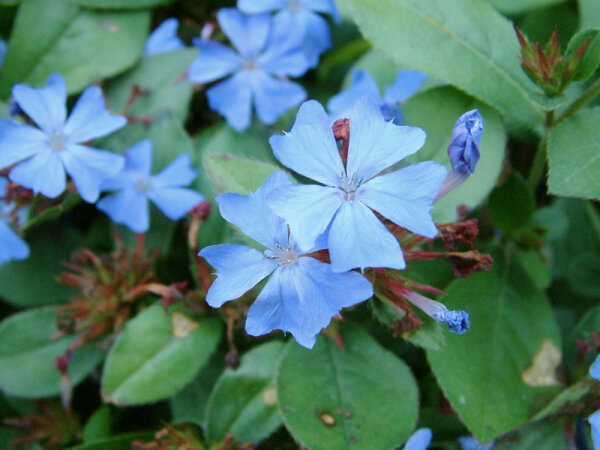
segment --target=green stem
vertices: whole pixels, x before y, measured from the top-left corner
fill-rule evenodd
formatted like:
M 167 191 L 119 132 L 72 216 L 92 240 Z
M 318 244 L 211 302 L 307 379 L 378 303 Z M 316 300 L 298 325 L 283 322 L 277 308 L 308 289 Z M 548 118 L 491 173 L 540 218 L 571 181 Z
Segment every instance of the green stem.
M 585 106 L 597 96 L 600 92 L 600 78 L 597 80 L 576 100 L 558 117 L 554 123 L 555 126 L 559 123 L 572 116 Z
M 527 180 L 527 184 L 532 190 L 536 189 L 540 181 L 543 176 L 547 158 L 547 149 L 548 135 L 550 130 L 554 125 L 554 110 L 549 110 L 546 114 L 545 132 L 543 137 L 539 141 L 534 158 Z

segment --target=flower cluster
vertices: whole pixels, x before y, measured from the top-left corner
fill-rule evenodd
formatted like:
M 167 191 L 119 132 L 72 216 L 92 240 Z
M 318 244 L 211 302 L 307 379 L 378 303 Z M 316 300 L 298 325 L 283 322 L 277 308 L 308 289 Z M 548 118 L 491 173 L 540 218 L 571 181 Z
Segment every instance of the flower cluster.
M 249 195 L 225 194 L 217 198 L 222 216 L 267 249 L 262 253 L 249 247 L 225 244 L 205 248 L 200 253 L 216 270 L 217 278 L 207 293 L 207 302 L 214 308 L 239 297 L 271 273 L 269 280 L 249 311 L 245 330 L 253 336 L 279 329 L 291 332 L 299 343 L 309 348 L 314 345 L 316 335 L 342 307 L 351 306 L 372 296 L 373 290 L 367 280 L 353 269 L 379 268 L 404 269 L 406 265 L 398 240 L 384 225 L 390 223 L 431 239 L 439 233 L 429 212 L 446 176 L 446 168 L 439 163 L 428 161 L 388 172 L 387 169 L 418 150 L 425 143 L 425 133 L 417 127 L 399 126 L 385 120 L 376 100 L 362 96 L 349 111 L 349 131 L 343 135 L 351 136 L 345 153 L 338 149 L 335 135 L 326 112 L 318 102 L 311 100 L 301 105 L 292 130 L 282 136 L 273 136 L 270 140 L 275 156 L 283 165 L 320 184 L 293 184 L 282 171 L 272 174 L 261 188 Z M 403 295 L 437 320 L 448 324 L 451 331 L 461 334 L 469 328 L 468 314 L 462 311 L 449 311 L 441 304 L 422 297 L 416 302 L 407 290 Z M 331 264 L 324 264 L 307 255 L 323 249 L 327 249 Z

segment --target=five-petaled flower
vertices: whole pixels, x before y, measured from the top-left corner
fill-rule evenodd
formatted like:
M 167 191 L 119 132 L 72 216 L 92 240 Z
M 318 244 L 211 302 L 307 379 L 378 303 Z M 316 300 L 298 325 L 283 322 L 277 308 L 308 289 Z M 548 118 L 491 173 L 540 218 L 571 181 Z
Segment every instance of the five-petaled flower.
M 252 16 L 246 16 L 235 9 L 225 8 L 219 10 L 217 16 L 221 28 L 235 46 L 239 53 L 220 43 L 205 39 L 195 39 L 194 44 L 200 49 L 200 53 L 190 66 L 188 73 L 189 80 L 196 83 L 205 83 L 229 77 L 209 88 L 206 92 L 210 107 L 220 113 L 235 130 L 242 131 L 250 125 L 252 106 L 253 102 L 259 119 L 266 124 L 271 124 L 288 109 L 299 104 L 306 98 L 306 93 L 300 85 L 280 77 L 302 75 L 308 68 L 307 60 L 298 46 L 298 40 L 289 34 L 288 30 L 277 27 L 268 14 L 259 14 Z
M 446 169 L 440 164 L 431 161 L 423 162 L 391 172 L 382 174 L 384 170 L 416 151 L 424 144 L 426 136 L 423 130 L 415 127 L 398 126 L 384 120 L 377 104 L 370 98 L 362 97 L 350 112 L 350 138 L 346 165 L 342 162 L 328 117 L 322 106 L 317 101 L 308 101 L 301 106 L 291 132 L 284 135 L 271 137 L 270 142 L 276 156 L 283 165 L 322 184 L 318 185 L 289 185 L 278 188 L 268 195 L 269 206 L 288 223 L 297 242 L 307 249 L 325 232 L 333 270 L 342 273 L 353 268 L 382 267 L 404 270 L 405 262 L 398 241 L 386 228 L 374 212 L 415 233 L 432 238 L 438 233 L 429 212 L 446 174 Z
M 304 247 L 298 244 L 284 220 L 273 213 L 266 203 L 266 196 L 274 189 L 292 185 L 289 179 L 283 172 L 275 172 L 269 176 L 262 187 L 249 195 L 229 193 L 217 196 L 221 214 L 226 220 L 235 225 L 243 232 L 266 248 L 262 253 L 254 248 L 233 244 L 222 244 L 206 247 L 199 252 L 216 270 L 217 278 L 209 289 L 206 299 L 210 306 L 219 307 L 224 303 L 238 298 L 266 277 L 270 276 L 262 291 L 248 311 L 246 330 L 250 335 L 257 336 L 278 329 L 291 332 L 299 344 L 311 349 L 316 340 L 316 336 L 343 307 L 348 307 L 371 297 L 373 293 L 372 284 L 358 272 L 334 273 L 330 266 L 306 255 L 319 248 Z
M 195 191 L 181 187 L 188 185 L 196 176 L 196 172 L 191 169 L 189 155 L 185 154 L 181 155 L 160 173 L 154 176 L 150 175 L 152 163 L 152 142 L 146 138 L 125 151 L 126 166 L 120 173 L 104 181 L 101 186 L 102 190 L 118 190 L 119 192 L 103 197 L 97 204 L 97 208 L 108 214 L 113 221 L 125 225 L 137 234 L 147 231 L 149 227 L 149 209 L 148 200 L 152 200 L 163 213 L 171 220 L 177 220 L 181 218 L 190 210 L 204 199 L 202 195 Z
M 48 76 L 45 88 L 37 89 L 18 84 L 13 87 L 12 94 L 20 109 L 34 122 L 40 127 L 39 129 L 27 124 L 13 124 L 4 128 L 0 140 L 0 169 L 19 163 L 10 170 L 9 178 L 15 182 L 51 198 L 59 196 L 66 188 L 66 172 L 70 175 L 81 197 L 86 201 L 92 203 L 98 198 L 102 181 L 118 172 L 124 165 L 123 157 L 104 150 L 94 149 L 81 144 L 92 139 L 106 135 L 124 126 L 127 120 L 123 117 L 111 115 L 105 107 L 102 92 L 99 87 L 93 86 L 86 89 L 76 103 L 68 119 L 66 119 L 66 87 L 63 78 L 58 74 Z

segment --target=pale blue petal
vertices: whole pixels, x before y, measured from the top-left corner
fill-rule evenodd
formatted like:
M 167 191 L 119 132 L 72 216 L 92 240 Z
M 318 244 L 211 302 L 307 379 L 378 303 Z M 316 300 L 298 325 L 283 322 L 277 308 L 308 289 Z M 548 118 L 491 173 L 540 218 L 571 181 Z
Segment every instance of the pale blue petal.
M 294 125 L 291 131 L 282 136 L 276 135 L 271 137 L 269 141 L 276 157 L 282 164 L 300 174 L 329 186 L 337 186 L 344 169 L 327 115 L 323 108 L 317 101 L 309 100 L 300 106 Z
M 353 69 L 352 74 L 352 82 L 351 87 L 333 96 L 329 101 L 327 106 L 329 111 L 335 118 L 348 117 L 351 110 L 356 102 L 363 96 L 368 96 L 380 101 L 380 96 L 379 89 L 375 81 L 367 71 L 360 69 Z
M 588 420 L 591 426 L 592 432 L 592 438 L 595 449 L 600 449 L 600 410 L 598 410 L 589 417 Z
M 111 191 L 124 189 L 129 188 L 135 189 L 135 186 L 140 177 L 140 174 L 124 169 L 115 175 L 108 178 L 104 179 L 100 185 L 101 191 Z
M 264 47 L 268 37 L 270 24 L 270 18 L 269 14 L 258 14 L 250 16 L 243 14 L 235 8 L 220 8 L 217 14 L 218 21 L 223 31 L 238 50 L 243 57 L 255 57 Z
M 306 8 L 331 15 L 338 24 L 342 21 L 341 16 L 338 11 L 333 0 L 300 0 L 300 2 L 304 4 Z
M 315 250 L 314 245 L 317 239 L 327 228 L 336 212 L 344 201 L 336 188 L 314 185 L 289 185 L 271 191 L 267 196 L 267 203 L 275 213 L 284 219 L 290 227 L 291 233 L 300 248 L 304 251 Z
M 162 171 L 158 174 L 152 177 L 152 183 L 155 187 L 174 186 L 184 186 L 188 185 L 193 181 L 197 174 L 197 172 L 191 168 L 190 154 L 181 154 Z
M 83 143 L 92 139 L 104 136 L 124 126 L 127 122 L 125 117 L 117 115 L 111 115 L 105 106 L 104 99 L 101 89 L 97 86 L 91 86 L 85 90 L 79 98 L 72 111 L 64 127 L 63 132 L 69 139 L 69 143 Z
M 282 245 L 287 242 L 287 226 L 282 218 L 276 215 L 267 205 L 266 196 L 275 188 L 292 184 L 284 172 L 278 171 L 271 174 L 266 180 L 264 185 L 255 192 L 248 195 L 229 193 L 220 195 L 214 199 L 218 202 L 221 214 L 227 221 L 235 225 L 245 234 L 268 248 L 275 248 L 277 242 Z
M 169 18 L 159 25 L 149 36 L 146 42 L 144 53 L 147 54 L 157 54 L 176 50 L 184 47 L 184 45 L 177 35 L 177 29 L 179 25 L 179 21 L 174 18 Z
M 412 232 L 431 238 L 437 235 L 438 231 L 429 212 L 446 176 L 447 170 L 443 165 L 432 161 L 420 163 L 389 173 L 373 178 L 359 188 L 359 200 L 388 219 Z
M 242 131 L 250 125 L 251 115 L 251 90 L 249 81 L 245 72 L 241 72 L 209 88 L 206 92 L 210 108 L 224 116 L 231 127 L 238 131 Z
M 2 131 L 0 138 L 0 170 L 30 157 L 45 150 L 50 150 L 47 136 L 39 129 L 26 125 L 17 125 L 13 123 L 13 125 L 6 125 Z
M 417 127 L 398 126 L 383 120 L 379 106 L 374 100 L 367 97 L 361 97 L 355 105 L 350 114 L 351 139 L 349 145 L 347 168 L 347 172 L 349 176 L 356 174 L 357 179 L 361 179 L 365 181 L 404 158 L 414 153 L 422 147 L 426 138 L 425 132 Z
M 134 171 L 147 176 L 150 175 L 152 164 L 152 142 L 148 139 L 143 139 L 124 151 L 125 161 L 125 166 L 123 170 L 130 171 Z
M 287 110 L 301 103 L 306 97 L 306 93 L 300 85 L 291 81 L 274 78 L 261 71 L 256 71 L 251 77 L 252 93 L 254 97 L 256 111 L 259 118 L 264 124 L 272 124 Z
M 190 189 L 178 187 L 163 187 L 156 189 L 152 189 L 148 192 L 148 196 L 167 217 L 172 220 L 177 220 L 181 218 L 199 203 L 203 201 L 204 197 L 199 193 Z
M 304 30 L 304 38 L 302 44 L 302 49 L 310 67 L 315 67 L 318 63 L 321 54 L 332 46 L 331 38 L 327 21 L 319 15 L 306 10 L 295 13 L 299 29 Z
M 26 259 L 29 255 L 29 248 L 26 242 L 5 223 L 0 221 L 0 264 L 3 264 L 11 260 L 21 260 Z
M 393 84 L 385 88 L 384 101 L 392 103 L 403 102 L 416 93 L 428 76 L 418 71 L 413 71 L 401 69 L 398 73 Z
M 411 435 L 405 445 L 404 450 L 426 450 L 431 443 L 432 439 L 432 431 L 428 428 L 421 428 Z
M 192 62 L 188 71 L 188 79 L 195 83 L 205 83 L 214 81 L 234 73 L 242 68 L 242 58 L 235 52 L 225 45 L 211 40 L 194 39 L 194 44 L 200 49 L 200 53 Z
M 330 229 L 328 242 L 332 268 L 336 272 L 344 272 L 355 268 L 382 267 L 400 270 L 406 268 L 402 252 L 397 240 L 384 226 L 369 208 L 360 202 L 345 202 L 336 215 Z
M 246 246 L 231 244 L 221 244 L 203 248 L 198 254 L 204 258 L 216 269 L 217 279 L 213 281 L 205 299 L 210 306 L 217 308 L 226 302 L 237 299 L 276 269 L 278 261 L 266 257 L 255 249 Z
M 149 217 L 148 200 L 146 196 L 132 189 L 126 189 L 115 194 L 106 196 L 99 200 L 96 205 L 98 209 L 104 212 L 110 217 L 113 222 L 125 225 L 131 230 L 136 233 L 143 233 L 147 231 L 149 227 Z
M 268 12 L 285 7 L 287 0 L 238 0 L 237 5 L 238 9 L 243 12 L 247 14 L 252 14 Z
M 592 377 L 600 381 L 600 355 L 598 355 L 595 360 L 593 364 L 590 367 L 589 372 Z
M 45 133 L 49 134 L 62 128 L 66 117 L 66 86 L 64 80 L 61 75 L 55 73 L 48 76 L 45 87 L 38 89 L 33 88 L 20 84 L 15 85 L 12 90 L 12 94 L 19 106 Z
M 458 441 L 461 446 L 462 450 L 490 450 L 494 448 L 496 441 L 492 441 L 486 445 L 480 444 L 475 437 L 471 436 L 462 436 L 458 438 Z
M 100 186 L 103 181 L 119 172 L 124 166 L 125 161 L 122 156 L 102 150 L 94 149 L 79 145 L 71 145 L 65 150 L 59 153 L 67 172 L 73 180 L 78 192 L 85 201 L 91 203 L 95 203 L 98 198 L 100 190 Z
M 0 40 L 0 69 L 3 64 L 6 54 L 7 49 L 7 45 L 5 41 L 1 39 Z
M 13 181 L 27 188 L 31 189 L 36 193 L 41 193 L 47 197 L 54 198 L 60 195 L 66 189 L 66 176 L 64 168 L 58 153 L 49 149 L 43 151 L 14 167 L 9 174 L 9 178 Z

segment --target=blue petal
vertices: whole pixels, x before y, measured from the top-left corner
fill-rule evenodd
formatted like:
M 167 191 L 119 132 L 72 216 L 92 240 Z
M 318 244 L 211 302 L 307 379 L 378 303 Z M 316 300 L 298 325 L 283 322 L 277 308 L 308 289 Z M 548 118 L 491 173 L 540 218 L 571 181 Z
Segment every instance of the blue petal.
M 1 39 L 0 40 L 0 67 L 2 66 L 5 58 L 7 49 L 7 45 L 5 41 Z
M 421 428 L 411 435 L 405 445 L 404 450 L 426 450 L 431 443 L 432 437 L 432 431 L 428 428 Z
M 116 194 L 106 196 L 99 200 L 96 205 L 98 209 L 104 212 L 110 217 L 113 222 L 125 225 L 135 233 L 143 233 L 147 231 L 149 227 L 149 221 L 148 200 L 146 196 L 132 189 L 125 189 Z
M 3 121 L 5 125 L 0 136 L 0 170 L 30 157 L 45 150 L 50 150 L 47 135 L 38 129 L 27 125 L 19 125 L 15 123 L 8 125 Z
M 195 83 L 205 83 L 217 80 L 233 73 L 241 69 L 242 65 L 242 58 L 236 53 L 228 47 L 218 42 L 207 40 L 195 39 L 194 43 L 200 50 L 199 54 L 190 65 L 188 72 L 188 79 Z
M 119 172 L 124 166 L 124 157 L 111 153 L 107 151 L 95 149 L 79 145 L 71 145 L 65 150 L 59 153 L 67 172 L 72 178 L 79 193 L 84 200 L 90 203 L 95 203 L 98 198 L 100 190 L 100 186 L 103 181 Z
M 321 54 L 332 46 L 331 38 L 327 21 L 319 15 L 306 10 L 295 13 L 298 28 L 304 31 L 303 36 L 302 49 L 310 67 L 315 67 L 318 63 Z
M 266 197 L 269 192 L 278 187 L 291 184 L 289 179 L 281 170 L 271 174 L 266 180 L 264 185 L 255 192 L 248 195 L 243 195 L 232 193 L 223 194 L 216 197 L 223 218 L 236 226 L 244 233 L 256 241 L 269 248 L 275 248 L 277 242 L 282 245 L 287 242 L 287 226 L 284 221 L 271 210 L 267 204 Z
M 329 101 L 327 107 L 334 118 L 348 117 L 351 110 L 360 97 L 364 96 L 368 96 L 379 101 L 380 97 L 379 89 L 375 81 L 367 71 L 360 69 L 353 69 L 352 74 L 352 82 L 351 87 L 333 96 Z
M 204 257 L 216 270 L 217 279 L 212 284 L 207 294 L 206 301 L 210 306 L 218 308 L 226 302 L 237 299 L 276 269 L 278 261 L 267 258 L 261 253 L 255 249 L 241 245 L 229 244 L 221 244 L 203 248 L 198 255 Z
M 270 18 L 269 14 L 258 14 L 250 16 L 244 15 L 234 8 L 220 8 L 217 14 L 217 19 L 223 31 L 238 50 L 243 57 L 255 57 L 264 47 L 268 37 L 270 24 Z
M 285 111 L 301 103 L 306 97 L 306 93 L 302 87 L 298 84 L 290 81 L 274 78 L 261 71 L 257 71 L 251 76 L 252 87 L 252 91 L 255 101 L 255 106 L 258 117 L 264 124 L 271 124 L 277 120 Z
M 26 259 L 29 255 L 29 248 L 26 242 L 5 223 L 0 221 L 0 265 L 11 260 L 21 260 Z
M 592 377 L 600 381 L 600 355 L 598 356 L 597 356 L 594 362 L 590 367 L 589 372 Z
M 167 217 L 172 220 L 177 220 L 181 218 L 199 203 L 205 199 L 199 192 L 179 187 L 163 187 L 156 189 L 152 189 L 148 192 L 148 196 Z
M 332 268 L 336 272 L 344 272 L 357 267 L 363 269 L 367 267 L 383 267 L 400 270 L 406 268 L 402 252 L 397 240 L 383 225 L 369 208 L 357 201 L 351 202 L 346 201 L 339 210 L 332 223 L 328 239 Z
M 462 450 L 490 450 L 494 448 L 496 441 L 492 441 L 486 445 L 480 444 L 475 437 L 469 436 L 462 436 L 458 438 L 458 441 L 461 446 Z
M 319 103 L 313 100 L 309 100 L 300 106 L 295 123 L 291 131 L 282 136 L 272 136 L 269 141 L 276 157 L 283 165 L 309 178 L 330 186 L 337 186 L 344 169 L 329 121 L 328 117 L 323 108 Z
M 336 212 L 344 202 L 337 189 L 315 185 L 289 185 L 271 191 L 267 196 L 268 205 L 274 212 L 285 220 L 289 226 L 293 237 L 303 251 L 315 250 L 314 245 L 317 239 L 327 228 Z
M 375 175 L 409 155 L 414 153 L 423 146 L 426 136 L 424 131 L 416 127 L 398 126 L 383 120 L 380 109 L 375 100 L 363 96 L 355 105 L 350 114 L 351 139 L 349 145 L 347 167 L 347 172 L 349 176 L 356 174 L 357 179 L 369 180 Z
M 123 170 L 139 172 L 139 173 L 147 176 L 150 175 L 152 164 L 152 142 L 148 139 L 143 139 L 124 151 L 125 161 L 125 166 Z
M 215 110 L 225 117 L 230 126 L 237 131 L 242 131 L 250 125 L 251 113 L 251 93 L 250 82 L 245 72 L 241 72 L 209 88 L 206 92 L 210 108 Z
M 484 128 L 484 123 L 483 118 L 477 109 L 475 109 L 462 114 L 456 122 L 452 133 L 452 137 L 448 149 L 448 154 L 454 171 L 464 176 L 468 176 L 474 172 L 478 161 L 480 157 L 479 151 L 481 135 Z
M 342 21 L 341 16 L 338 11 L 333 0 L 300 0 L 300 2 L 304 4 L 306 8 L 323 13 L 331 15 L 338 24 Z
M 287 0 L 238 0 L 237 5 L 238 9 L 243 12 L 247 14 L 253 14 L 267 12 L 285 7 Z
M 49 134 L 62 128 L 66 117 L 66 88 L 64 80 L 60 75 L 55 73 L 48 76 L 45 87 L 38 89 L 33 88 L 20 84 L 15 85 L 12 90 L 12 94 L 20 107 L 45 133 Z
M 420 163 L 389 173 L 373 178 L 359 188 L 359 200 L 391 221 L 415 233 L 431 238 L 435 236 L 438 232 L 429 212 L 445 178 L 447 171 L 441 164 L 431 161 Z
M 126 117 L 115 115 L 111 115 L 105 106 L 104 99 L 101 89 L 96 86 L 91 86 L 85 90 L 79 98 L 72 111 L 64 127 L 63 131 L 71 143 L 82 143 L 98 137 L 104 136 L 124 126 L 127 122 Z
M 411 71 L 402 69 L 398 73 L 393 84 L 385 88 L 384 101 L 392 103 L 403 102 L 416 93 L 428 76 L 418 71 Z
M 600 410 L 598 410 L 589 417 L 588 420 L 591 426 L 592 432 L 592 438 L 594 445 L 595 449 L 600 449 Z
M 184 45 L 177 35 L 177 29 L 179 25 L 179 21 L 173 17 L 166 20 L 150 34 L 146 42 L 144 53 L 147 54 L 157 54 L 176 50 L 184 47 Z
M 197 172 L 190 167 L 191 162 L 189 153 L 180 155 L 173 161 L 162 171 L 158 174 L 152 177 L 152 184 L 157 187 L 172 186 L 184 186 L 188 185 L 193 181 L 197 174 Z
M 66 176 L 64 167 L 58 154 L 52 150 L 45 150 L 14 167 L 9 174 L 9 178 L 13 181 L 32 190 L 36 193 L 40 193 L 50 198 L 54 198 L 61 194 L 65 189 L 66 185 Z

